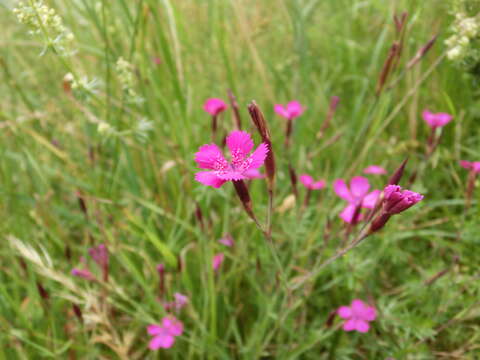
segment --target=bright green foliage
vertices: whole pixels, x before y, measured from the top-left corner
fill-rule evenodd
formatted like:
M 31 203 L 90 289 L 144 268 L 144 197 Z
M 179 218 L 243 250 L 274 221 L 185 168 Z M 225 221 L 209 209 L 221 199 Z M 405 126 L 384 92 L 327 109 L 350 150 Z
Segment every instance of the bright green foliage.
M 480 161 L 478 90 L 471 76 L 447 60 L 445 43 L 455 18 L 449 1 L 425 0 L 51 0 L 42 2 L 55 11 L 55 28 L 30 29 L 42 21 L 18 22 L 10 0 L 0 0 L 0 145 L 0 207 L 2 242 L 0 249 L 0 359 L 389 359 L 476 359 L 480 356 L 479 189 L 468 212 L 464 205 L 467 172 L 457 164 L 460 159 Z M 208 97 L 227 98 L 226 90 L 231 88 L 238 100 L 245 129 L 253 129 L 245 106 L 254 98 L 269 121 L 278 168 L 272 237 L 283 268 L 283 276 L 261 233 L 244 213 L 230 183 L 217 190 L 195 183 L 193 153 L 210 139 L 210 118 L 201 108 Z M 313 194 L 308 209 L 281 207 L 291 191 L 288 173 L 288 158 L 299 173 L 306 172 L 329 181 L 359 175 L 365 166 L 378 163 L 392 172 L 407 155 L 410 159 L 403 184 L 417 168 L 421 170 L 412 189 L 426 195 L 421 204 L 392 219 L 384 229 L 298 287 L 297 283 L 345 244 L 344 225 L 338 217 L 343 205 L 330 188 Z M 190 298 L 190 303 L 179 316 L 186 328 L 172 349 L 150 353 L 146 325 L 159 322 L 165 313 L 158 298 L 157 264 L 166 264 L 168 301 L 177 290 Z M 330 328 L 326 324 L 331 312 L 357 297 L 376 305 L 379 315 L 368 334 L 344 333 L 337 317 Z M 70 275 L 90 246 L 107 243 L 112 255 L 109 285 L 90 283 Z M 408 12 L 402 56 L 379 96 L 375 95 L 377 81 L 390 47 L 397 38 L 392 15 Z M 427 162 L 423 161 L 429 129 L 420 118 L 423 108 L 452 113 L 455 119 L 443 129 L 440 147 Z M 273 104 L 297 99 L 308 108 L 295 123 L 292 149 L 288 155 L 283 145 L 285 121 L 273 114 Z M 254 179 L 250 188 L 255 212 L 263 223 L 268 199 L 264 181 Z M 341 97 L 338 110 L 324 136 L 317 136 L 333 95 Z M 432 49 L 411 69 L 405 70 L 407 63 L 435 33 L 440 35 Z M 222 251 L 226 257 L 220 272 L 212 273 L 211 256 Z M 220 129 L 224 134 L 235 127 L 229 110 L 220 120 Z M 231 233 L 237 245 L 230 250 L 217 242 L 225 233 Z M 374 188 L 382 188 L 386 179 L 373 176 Z M 194 215 L 197 205 L 203 213 L 203 228 Z M 83 323 L 74 314 L 72 303 L 82 309 Z M 37 286 L 49 291 L 49 300 L 42 299 Z M 34 6 L 37 1 L 24 0 L 24 6 Z

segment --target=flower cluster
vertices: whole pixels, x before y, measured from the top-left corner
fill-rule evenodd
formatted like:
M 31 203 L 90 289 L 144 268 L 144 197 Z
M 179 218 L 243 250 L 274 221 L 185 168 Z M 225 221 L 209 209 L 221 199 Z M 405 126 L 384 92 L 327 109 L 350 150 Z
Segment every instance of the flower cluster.
M 448 48 L 447 53 L 448 59 L 464 66 L 471 68 L 480 61 L 480 53 L 478 50 L 478 42 L 480 34 L 480 21 L 478 16 L 472 17 L 468 17 L 465 13 L 461 12 L 456 14 L 455 20 L 452 26 L 452 34 L 445 42 Z
M 19 2 L 17 7 L 12 10 L 20 23 L 27 25 L 30 29 L 31 34 L 36 35 L 41 35 L 45 38 L 47 46 L 54 46 L 56 52 L 64 56 L 72 55 L 72 43 L 74 39 L 73 33 L 64 26 L 62 19 L 53 8 L 48 7 L 43 0 L 37 0 L 27 3 Z
M 133 65 L 122 57 L 117 60 L 115 67 L 117 74 L 117 76 L 123 90 L 127 96 L 127 100 L 133 103 L 140 103 L 143 99 L 138 95 L 134 89 L 136 81 Z

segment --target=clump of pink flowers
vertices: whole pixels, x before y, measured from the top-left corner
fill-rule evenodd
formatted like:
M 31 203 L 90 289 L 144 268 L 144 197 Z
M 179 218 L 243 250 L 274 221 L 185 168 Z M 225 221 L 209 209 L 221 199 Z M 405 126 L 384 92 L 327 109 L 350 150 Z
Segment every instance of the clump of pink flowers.
M 381 192 L 380 190 L 374 190 L 369 193 L 370 185 L 368 179 L 361 176 L 356 176 L 351 179 L 349 187 L 342 178 L 335 180 L 333 185 L 335 193 L 341 198 L 347 201 L 348 204 L 339 215 L 346 223 L 355 224 L 362 219 L 361 208 L 373 209 Z
M 170 348 L 174 345 L 176 336 L 177 337 L 183 334 L 183 323 L 174 317 L 170 315 L 162 319 L 161 325 L 152 324 L 147 327 L 147 331 L 149 335 L 153 336 L 149 344 L 149 348 L 152 350 L 156 350 L 160 348 Z
M 343 330 L 348 332 L 351 331 L 355 331 L 365 333 L 369 331 L 370 327 L 369 323 L 375 320 L 377 316 L 377 312 L 375 307 L 365 304 L 362 300 L 358 299 L 354 299 L 350 306 L 342 306 L 338 308 L 337 313 L 341 318 L 345 320 L 343 324 Z

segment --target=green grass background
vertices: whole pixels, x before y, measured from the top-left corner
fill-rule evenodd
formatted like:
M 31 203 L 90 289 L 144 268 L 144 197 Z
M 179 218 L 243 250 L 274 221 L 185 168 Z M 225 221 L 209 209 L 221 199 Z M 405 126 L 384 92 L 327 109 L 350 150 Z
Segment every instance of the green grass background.
M 141 0 L 129 1 L 49 0 L 75 36 L 76 55 L 62 58 L 50 50 L 40 57 L 45 44 L 41 36 L 29 36 L 27 27 L 18 23 L 12 12 L 13 2 L 0 0 L 0 75 L 0 231 L 0 359 L 389 359 L 476 359 L 479 355 L 479 251 L 480 235 L 478 197 L 468 212 L 463 208 L 467 172 L 458 166 L 458 159 L 480 160 L 477 89 L 471 78 L 443 58 L 453 15 L 449 1 L 323 0 Z M 253 131 L 245 106 L 255 98 L 269 122 L 278 163 L 276 209 L 291 192 L 287 168 L 289 156 L 297 171 L 332 181 L 337 177 L 349 178 L 370 164 L 380 164 L 392 172 L 405 157 L 410 157 L 407 177 L 421 164 L 429 128 L 420 120 L 423 108 L 452 113 L 456 119 L 443 129 L 441 144 L 412 187 L 426 196 L 422 204 L 391 220 L 386 229 L 322 271 L 316 279 L 299 288 L 285 288 L 278 280 L 277 268 L 261 234 L 243 212 L 229 183 L 217 190 L 195 183 L 193 154 L 199 146 L 210 141 L 210 119 L 201 108 L 206 97 L 226 97 L 226 89 L 232 89 L 238 99 L 245 128 Z M 275 213 L 273 237 L 289 284 L 335 253 L 342 244 L 340 213 L 343 206 L 330 187 L 316 196 L 300 220 L 295 209 Z M 165 313 L 157 300 L 158 276 L 154 266 L 166 263 L 169 297 L 176 291 L 189 295 L 190 305 L 178 317 L 185 323 L 185 332 L 171 350 L 150 353 L 145 326 L 159 321 Z M 338 318 L 330 328 L 325 324 L 332 311 L 358 297 L 376 304 L 380 314 L 368 334 L 343 333 Z M 70 277 L 70 273 L 90 246 L 106 242 L 111 252 L 111 283 L 106 287 Z M 375 84 L 395 35 L 392 15 L 408 11 L 402 62 L 389 80 L 396 86 L 375 97 Z M 295 122 L 294 147 L 288 156 L 283 146 L 283 120 L 273 114 L 273 104 L 298 99 L 308 110 Z M 135 90 L 145 101 L 134 105 L 126 100 L 114 66 L 120 56 L 132 62 L 136 76 Z M 63 91 L 63 77 L 69 72 L 99 81 L 95 93 L 76 91 L 72 97 Z M 420 47 L 437 32 L 440 39 L 419 65 L 406 72 L 401 71 Z M 257 180 L 250 186 L 256 212 L 263 222 L 267 199 L 264 182 Z M 340 96 L 340 105 L 331 126 L 323 138 L 316 137 L 333 95 Z M 143 117 L 155 125 L 145 141 L 128 132 Z M 14 237 L 44 256 L 39 259 L 22 257 L 12 243 Z M 227 258 L 218 276 L 211 271 L 211 256 L 223 250 Z M 96 131 L 100 120 L 126 133 L 108 138 Z M 225 233 L 232 233 L 237 246 L 228 250 L 216 241 Z M 230 111 L 221 120 L 222 132 L 234 129 Z M 203 230 L 193 214 L 198 203 L 207 224 Z M 85 321 L 79 321 L 72 312 L 72 302 L 81 308 Z M 36 284 L 41 284 L 50 294 L 48 301 L 40 297 Z M 430 285 L 424 282 L 447 268 L 448 272 Z M 81 212 L 78 197 L 83 197 L 89 216 Z M 372 177 L 372 184 L 380 189 L 386 180 Z M 177 272 L 178 259 L 182 259 L 183 272 Z

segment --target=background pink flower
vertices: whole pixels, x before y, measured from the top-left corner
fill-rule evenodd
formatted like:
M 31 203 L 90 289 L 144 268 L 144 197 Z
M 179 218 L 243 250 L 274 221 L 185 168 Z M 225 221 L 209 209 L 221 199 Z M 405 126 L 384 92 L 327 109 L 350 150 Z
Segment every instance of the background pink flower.
M 234 246 L 234 241 L 233 237 L 229 234 L 226 234 L 225 236 L 220 239 L 219 240 L 220 243 L 228 247 L 230 247 Z
M 158 325 L 152 324 L 147 327 L 147 331 L 149 335 L 153 336 L 153 337 L 149 344 L 149 348 L 152 350 L 156 350 L 160 348 L 171 348 L 175 341 L 175 337 L 180 336 L 183 332 L 183 323 L 172 316 L 167 316 L 162 319 L 162 324 Z
M 387 172 L 383 167 L 376 165 L 371 165 L 369 166 L 363 170 L 363 173 L 366 174 L 382 175 L 387 174 Z
M 233 131 L 226 139 L 226 143 L 231 155 L 231 162 L 227 161 L 223 155 L 219 147 L 215 144 L 209 144 L 201 146 L 195 156 L 195 160 L 199 168 L 211 170 L 209 171 L 203 171 L 195 173 L 195 179 L 199 182 L 207 186 L 211 186 L 217 188 L 221 187 L 226 181 L 235 181 L 257 177 L 257 174 L 251 172 L 262 166 L 268 152 L 268 146 L 262 142 L 250 156 L 249 154 L 253 148 L 254 144 L 249 133 L 242 131 Z
M 215 255 L 214 256 L 212 260 L 212 266 L 215 272 L 216 271 L 220 268 L 224 260 L 224 255 L 223 253 L 219 253 Z
M 480 161 L 478 162 L 472 162 L 464 160 L 461 160 L 460 163 L 461 166 L 466 169 L 471 170 L 476 173 L 480 173 Z
M 205 111 L 213 116 L 217 116 L 220 113 L 227 109 L 227 104 L 222 100 L 218 98 L 211 98 L 206 100 L 203 107 Z
M 360 176 L 355 176 L 350 182 L 350 186 L 349 188 L 343 179 L 338 179 L 334 181 L 333 187 L 337 195 L 348 202 L 348 204 L 339 215 L 346 223 L 352 223 L 357 207 L 367 208 L 372 209 L 375 205 L 378 198 L 381 192 L 380 190 L 374 190 L 369 193 L 370 185 L 367 178 Z
M 284 106 L 280 104 L 276 104 L 274 107 L 274 111 L 279 115 L 289 120 L 291 120 L 303 114 L 304 110 L 304 109 L 301 104 L 297 101 L 291 101 L 285 106 Z
M 434 129 L 440 127 L 442 127 L 449 123 L 453 118 L 452 115 L 445 113 L 433 113 L 428 110 L 424 110 L 422 114 L 424 120 L 430 127 Z
M 315 182 L 312 177 L 306 174 L 302 174 L 299 178 L 300 182 L 308 189 L 313 190 L 318 190 L 323 189 L 326 185 L 326 181 L 324 180 L 320 180 Z
M 343 319 L 345 319 L 343 326 L 343 330 L 348 331 L 352 331 L 354 330 L 363 333 L 367 333 L 370 327 L 369 322 L 370 322 L 376 319 L 377 313 L 375 307 L 367 305 L 363 301 L 359 299 L 352 300 L 351 306 L 342 306 L 337 310 L 337 314 Z

